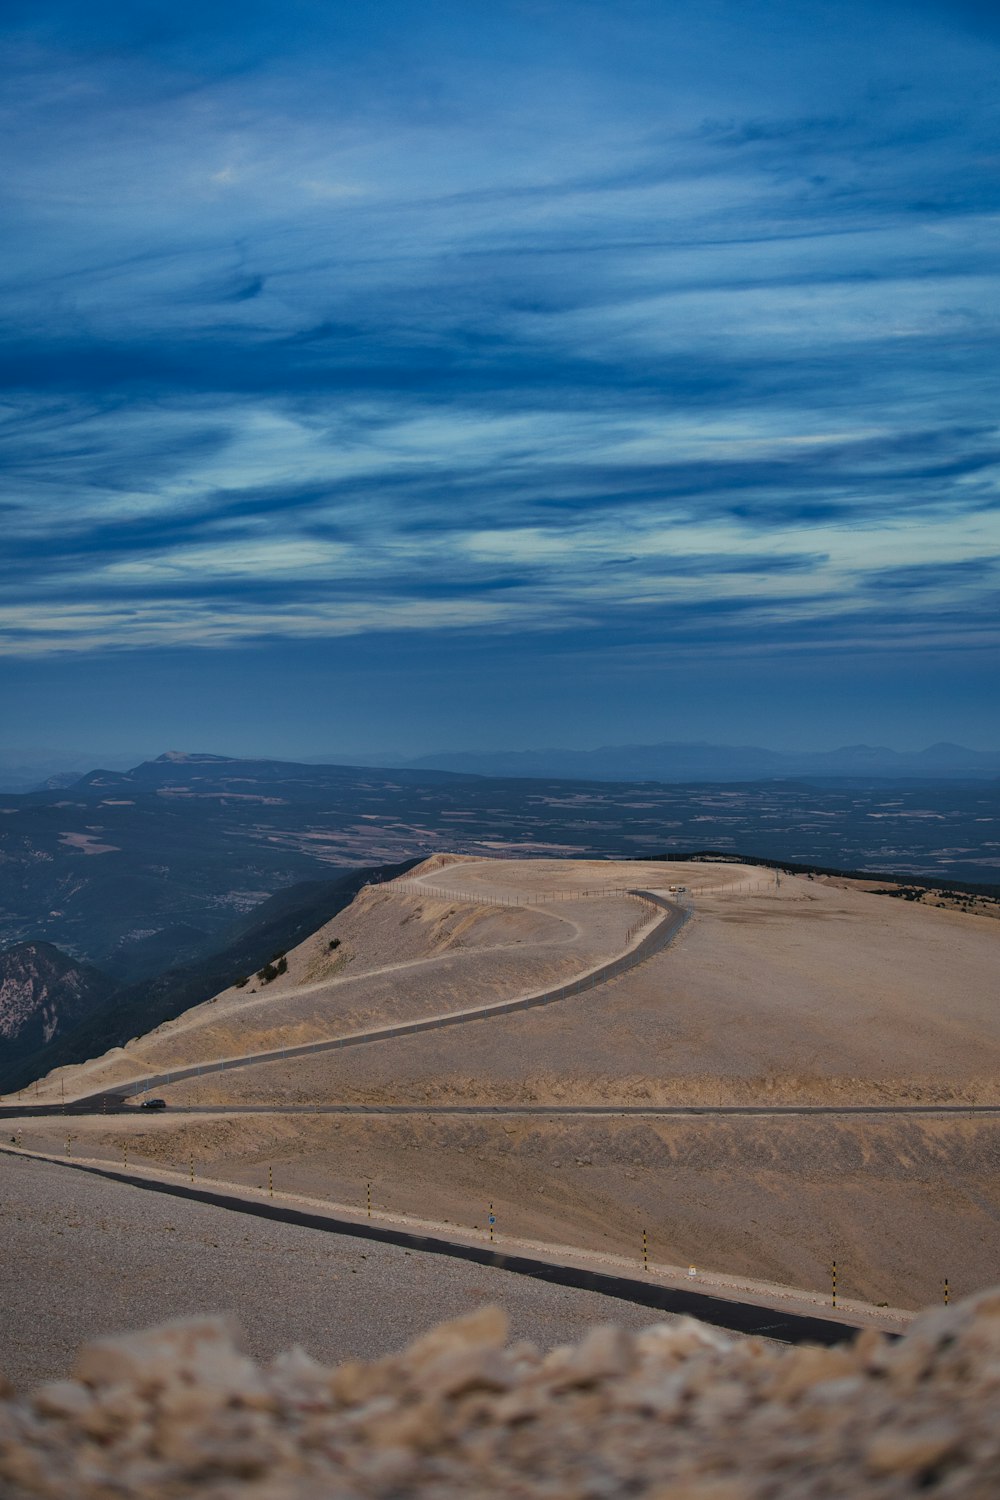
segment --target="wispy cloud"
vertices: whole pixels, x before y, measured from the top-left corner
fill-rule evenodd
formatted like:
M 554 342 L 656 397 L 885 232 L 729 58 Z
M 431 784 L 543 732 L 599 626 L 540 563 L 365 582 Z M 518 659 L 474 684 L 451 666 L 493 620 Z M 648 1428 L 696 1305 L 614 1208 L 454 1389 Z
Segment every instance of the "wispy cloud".
M 995 64 L 967 28 L 984 20 L 973 3 L 953 28 L 940 8 L 886 9 L 878 66 L 850 33 L 872 26 L 868 8 L 843 0 L 836 36 L 805 8 L 779 4 L 780 57 L 759 24 L 775 7 L 722 5 L 712 26 L 634 1 L 612 27 L 602 6 L 502 6 L 487 20 L 451 6 L 390 5 L 380 25 L 345 7 L 150 9 L 146 26 L 117 7 L 43 4 L 10 8 L 6 124 L 15 142 L 7 208 L 17 219 L 3 273 L 6 342 L 0 372 L 5 548 L 0 564 L 1 649 L 12 656 L 423 632 L 563 633 L 568 644 L 600 631 L 610 646 L 668 639 L 686 649 L 830 652 L 983 643 L 998 551 L 995 379 L 997 144 L 987 106 Z

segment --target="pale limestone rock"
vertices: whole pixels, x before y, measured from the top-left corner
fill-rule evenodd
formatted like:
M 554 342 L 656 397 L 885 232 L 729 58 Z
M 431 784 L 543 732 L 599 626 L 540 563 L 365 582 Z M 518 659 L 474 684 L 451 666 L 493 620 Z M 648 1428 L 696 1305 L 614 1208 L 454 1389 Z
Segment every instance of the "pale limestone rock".
M 752 1500 L 753 1490 L 742 1480 L 735 1477 L 709 1476 L 684 1480 L 678 1485 L 670 1485 L 650 1491 L 646 1500 Z
M 479 1388 L 501 1391 L 509 1389 L 516 1378 L 508 1363 L 494 1347 L 481 1348 L 459 1347 L 453 1351 L 443 1354 L 423 1365 L 420 1371 L 420 1386 L 429 1397 L 446 1397 L 455 1396 L 467 1390 Z
M 612 1327 L 597 1327 L 577 1346 L 564 1346 L 541 1358 L 530 1345 L 503 1351 L 504 1316 L 488 1308 L 435 1330 L 398 1356 L 371 1365 L 351 1364 L 331 1373 L 297 1350 L 262 1370 L 239 1354 L 224 1320 L 196 1320 L 93 1345 L 79 1357 L 76 1380 L 53 1383 L 27 1399 L 0 1399 L 0 1495 L 5 1500 L 500 1500 L 906 1500 L 993 1500 L 1000 1490 L 1000 1293 L 926 1315 L 898 1345 L 868 1334 L 848 1348 L 790 1348 L 727 1338 L 688 1320 L 632 1336 Z
M 414 1342 L 408 1351 L 408 1364 L 416 1371 L 446 1353 L 452 1353 L 460 1349 L 502 1348 L 507 1338 L 508 1317 L 498 1306 L 488 1305 L 440 1325 Z
M 32 1402 L 35 1410 L 44 1416 L 80 1419 L 92 1405 L 93 1397 L 88 1390 L 75 1381 L 65 1380 L 44 1385 L 33 1395 Z
M 633 1362 L 632 1339 L 622 1328 L 611 1324 L 594 1327 L 571 1353 L 568 1372 L 562 1379 L 574 1385 L 591 1385 L 623 1375 L 630 1369 Z
M 651 1356 L 661 1360 L 665 1355 L 677 1360 L 686 1357 L 696 1350 L 710 1349 L 725 1351 L 734 1347 L 734 1341 L 726 1334 L 688 1317 L 683 1317 L 672 1323 L 660 1323 L 643 1330 L 636 1336 L 636 1343 L 641 1356 Z
M 346 1407 L 369 1399 L 385 1387 L 385 1375 L 380 1364 L 367 1365 L 357 1361 L 347 1361 L 330 1374 L 328 1385 L 334 1400 Z
M 960 1440 L 956 1425 L 947 1421 L 936 1421 L 911 1431 L 877 1433 L 867 1448 L 866 1459 L 868 1467 L 876 1474 L 901 1473 L 911 1475 L 931 1469 L 955 1450 Z
M 213 1376 L 223 1373 L 237 1385 L 252 1367 L 236 1350 L 236 1327 L 229 1318 L 214 1316 L 176 1320 L 149 1331 L 99 1339 L 83 1348 L 72 1371 L 76 1379 L 93 1388 L 128 1382 L 143 1392 L 155 1390 L 171 1379 L 200 1375 L 202 1370 L 211 1371 Z

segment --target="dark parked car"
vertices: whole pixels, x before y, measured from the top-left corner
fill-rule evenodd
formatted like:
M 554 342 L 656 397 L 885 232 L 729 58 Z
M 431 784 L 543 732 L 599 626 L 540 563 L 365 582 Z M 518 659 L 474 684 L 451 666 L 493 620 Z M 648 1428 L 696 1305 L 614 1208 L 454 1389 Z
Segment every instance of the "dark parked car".
M 151 1098 L 142 1101 L 139 1107 L 143 1109 L 156 1110 L 166 1109 L 167 1105 L 165 1100 L 161 1098 Z

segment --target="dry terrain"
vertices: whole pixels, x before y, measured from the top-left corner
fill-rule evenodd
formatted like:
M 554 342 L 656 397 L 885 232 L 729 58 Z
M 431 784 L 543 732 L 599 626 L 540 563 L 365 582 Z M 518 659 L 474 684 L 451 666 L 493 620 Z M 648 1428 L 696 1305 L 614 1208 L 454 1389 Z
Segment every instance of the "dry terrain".
M 41 1381 L 65 1379 L 80 1343 L 164 1319 L 223 1312 L 234 1315 L 245 1331 L 246 1348 L 258 1359 L 270 1359 L 294 1344 L 324 1362 L 381 1358 L 444 1318 L 493 1302 L 504 1305 L 514 1334 L 547 1347 L 582 1336 L 592 1323 L 612 1320 L 637 1329 L 650 1321 L 650 1310 L 596 1293 L 563 1287 L 481 1265 L 297 1225 L 268 1222 L 202 1203 L 184 1202 L 72 1171 L 60 1166 L 0 1152 L 0 1193 L 4 1207 L 4 1232 L 0 1242 L 0 1374 L 22 1390 Z M 29 1269 L 45 1267 L 45 1296 Z
M 995 1005 L 1000 929 L 994 920 L 746 867 L 540 860 L 486 860 L 437 856 L 397 885 L 372 889 L 291 955 L 285 975 L 231 990 L 115 1054 L 49 1079 L 41 1096 L 58 1100 L 179 1064 L 206 1063 L 198 1078 L 155 1088 L 171 1106 L 162 1116 L 72 1119 L 70 1149 L 80 1155 L 193 1168 L 199 1175 L 261 1187 L 269 1169 L 283 1190 L 358 1205 L 369 1181 L 382 1208 L 464 1226 L 481 1225 L 493 1201 L 501 1232 L 637 1256 L 643 1228 L 659 1261 L 823 1289 L 837 1260 L 845 1293 L 911 1308 L 941 1296 L 945 1277 L 959 1293 L 1000 1279 L 1000 1115 L 976 1110 L 1000 1103 L 1000 1009 Z M 211 1060 L 487 1005 L 556 984 L 612 958 L 656 919 L 628 890 L 665 888 L 682 885 L 693 916 L 672 945 L 610 983 L 537 1009 L 226 1072 L 212 1071 Z M 67 1124 L 26 1121 L 23 1144 L 63 1151 Z M 718 1113 L 719 1106 L 797 1107 L 802 1113 Z

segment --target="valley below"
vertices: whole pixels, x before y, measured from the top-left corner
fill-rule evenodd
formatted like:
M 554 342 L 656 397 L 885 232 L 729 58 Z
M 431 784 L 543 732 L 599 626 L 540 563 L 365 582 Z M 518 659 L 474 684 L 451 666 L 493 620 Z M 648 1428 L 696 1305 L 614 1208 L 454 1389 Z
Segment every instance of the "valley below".
M 947 888 L 956 883 L 1000 884 L 1000 783 L 993 781 L 884 780 L 856 778 L 671 784 L 477 776 L 443 771 L 307 765 L 171 753 L 126 772 L 96 770 L 67 786 L 25 794 L 0 793 L 0 947 L 40 939 L 102 969 L 119 984 L 135 982 L 213 954 L 270 896 L 299 882 L 325 880 L 352 869 L 423 859 L 441 851 L 495 857 L 638 858 L 703 850 L 891 875 L 914 875 Z

